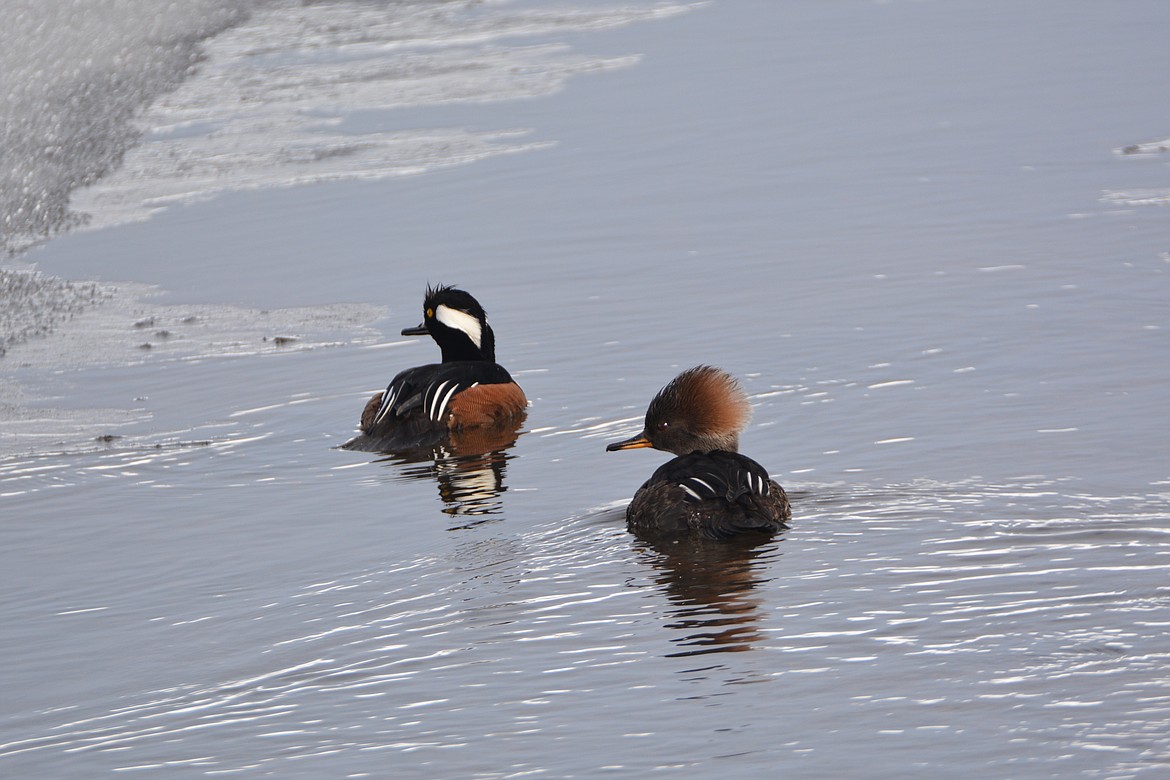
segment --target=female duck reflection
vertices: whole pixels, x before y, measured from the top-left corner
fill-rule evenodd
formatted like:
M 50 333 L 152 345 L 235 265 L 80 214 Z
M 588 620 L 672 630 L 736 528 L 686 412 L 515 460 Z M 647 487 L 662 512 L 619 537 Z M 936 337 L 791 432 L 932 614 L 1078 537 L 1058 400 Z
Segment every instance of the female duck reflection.
M 671 641 L 680 648 L 666 657 L 677 657 L 749 650 L 763 637 L 758 626 L 762 618 L 760 597 L 755 590 L 770 580 L 763 574 L 770 562 L 779 555 L 778 540 L 761 537 L 740 537 L 719 542 L 694 537 L 667 539 L 660 535 L 636 533 L 639 557 L 656 571 L 655 581 L 662 589 L 669 603 L 666 627 L 680 633 L 671 636 Z
M 423 323 L 403 330 L 402 335 L 430 335 L 442 350 L 442 362 L 407 369 L 397 374 L 384 391 L 376 394 L 367 402 L 360 419 L 360 434 L 343 445 L 342 449 L 387 453 L 387 461 L 413 464 L 431 461 L 432 465 L 403 470 L 404 475 L 414 478 L 436 478 L 447 513 L 457 515 L 484 515 L 499 512 L 499 495 L 504 491 L 505 451 L 514 445 L 526 416 L 527 398 L 503 366 L 495 362 L 495 338 L 484 309 L 474 297 L 458 288 L 439 286 L 426 290 Z

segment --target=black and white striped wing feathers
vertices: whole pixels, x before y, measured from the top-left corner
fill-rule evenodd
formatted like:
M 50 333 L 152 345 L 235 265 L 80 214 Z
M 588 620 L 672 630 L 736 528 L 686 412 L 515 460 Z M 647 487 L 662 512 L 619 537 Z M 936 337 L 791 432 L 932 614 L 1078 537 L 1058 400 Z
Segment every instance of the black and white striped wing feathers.
M 373 422 L 376 425 L 393 418 L 418 417 L 441 425 L 449 414 L 452 401 L 459 393 L 481 384 L 512 382 L 510 375 L 499 365 L 483 361 L 454 361 L 446 363 L 425 365 L 405 370 L 396 376 L 387 387 Z
M 422 394 L 422 408 L 427 417 L 433 422 L 438 423 L 444 420 L 451 400 L 457 393 L 480 384 L 474 381 L 467 382 L 452 378 L 434 382 L 426 387 Z
M 379 424 L 395 409 L 395 405 L 403 387 L 398 382 L 397 377 L 386 389 L 383 393 L 381 403 L 373 419 L 373 424 Z
M 682 489 L 688 502 L 695 503 L 707 500 L 723 500 L 732 505 L 753 496 L 765 498 L 770 494 L 770 477 L 758 463 L 746 457 L 732 453 L 715 452 L 703 454 L 697 453 L 679 458 L 665 465 L 662 478 L 672 481 Z
M 430 375 L 419 376 L 419 369 L 412 369 L 394 378 L 383 394 L 383 399 L 374 419 L 375 425 L 391 417 L 404 417 L 417 411 L 435 424 L 444 421 L 452 399 L 460 392 L 480 384 L 475 379 L 452 376 L 443 376 L 444 372 L 425 372 Z
M 770 480 L 766 474 L 759 474 L 750 469 L 737 469 L 733 470 L 707 471 L 680 478 L 677 483 L 691 501 L 698 501 L 722 498 L 730 503 L 736 503 L 741 497 L 751 494 L 756 494 L 762 497 L 768 496 Z

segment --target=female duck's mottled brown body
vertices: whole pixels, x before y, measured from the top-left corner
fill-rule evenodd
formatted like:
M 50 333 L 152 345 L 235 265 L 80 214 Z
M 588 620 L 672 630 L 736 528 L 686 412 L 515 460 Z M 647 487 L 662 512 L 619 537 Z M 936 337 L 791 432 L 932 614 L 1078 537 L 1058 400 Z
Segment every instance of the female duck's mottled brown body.
M 424 319 L 420 325 L 402 330 L 402 335 L 430 335 L 442 349 L 442 362 L 408 369 L 396 375 L 384 391 L 376 394 L 367 402 L 360 419 L 361 447 L 351 442 L 352 448 L 371 449 L 410 445 L 456 430 L 485 426 L 519 424 L 526 412 L 526 396 L 507 371 L 495 361 L 495 339 L 482 306 L 469 294 L 455 287 L 427 288 L 424 304 Z
M 692 534 L 712 538 L 727 538 L 746 533 L 773 533 L 786 528 L 791 515 L 787 495 L 759 463 L 738 453 L 738 439 L 750 416 L 750 403 L 736 380 L 724 371 L 710 366 L 698 366 L 681 373 L 657 394 L 648 408 L 643 431 L 630 439 L 607 446 L 607 451 L 649 447 L 671 452 L 679 456 L 659 467 L 639 489 L 627 509 L 627 524 L 633 532 L 674 535 Z

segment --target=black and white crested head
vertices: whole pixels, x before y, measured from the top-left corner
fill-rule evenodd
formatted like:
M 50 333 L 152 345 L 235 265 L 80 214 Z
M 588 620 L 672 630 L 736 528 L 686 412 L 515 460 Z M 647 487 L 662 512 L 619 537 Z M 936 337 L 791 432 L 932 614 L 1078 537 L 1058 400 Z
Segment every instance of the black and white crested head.
M 478 360 L 495 361 L 495 345 L 494 334 L 487 322 L 486 312 L 476 299 L 466 291 L 450 286 L 428 286 L 423 304 L 424 320 L 418 327 L 405 329 L 403 335 L 420 335 L 427 332 L 439 345 L 443 355 L 443 362 L 466 360 Z
M 738 438 L 750 419 L 751 407 L 746 394 L 735 378 L 723 370 L 708 365 L 700 365 L 682 372 L 657 394 L 648 407 L 643 431 L 635 437 L 607 446 L 610 451 L 643 447 L 651 447 L 681 455 L 697 452 L 738 451 Z

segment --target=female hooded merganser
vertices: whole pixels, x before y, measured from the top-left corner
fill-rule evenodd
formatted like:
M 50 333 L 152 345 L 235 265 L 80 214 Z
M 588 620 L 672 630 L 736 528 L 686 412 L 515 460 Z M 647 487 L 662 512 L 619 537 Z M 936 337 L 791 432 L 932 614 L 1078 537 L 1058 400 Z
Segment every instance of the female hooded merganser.
M 505 369 L 495 362 L 495 339 L 482 306 L 468 292 L 448 286 L 428 287 L 424 301 L 424 319 L 420 325 L 402 330 L 402 335 L 430 335 L 441 348 L 443 362 L 407 369 L 395 376 L 384 392 L 376 393 L 365 406 L 359 426 L 362 433 L 374 440 L 395 442 L 400 446 L 409 446 L 435 434 L 475 427 L 518 423 L 525 413 L 527 397 Z
M 637 491 L 627 510 L 627 523 L 631 531 L 660 534 L 696 534 L 710 538 L 726 538 L 749 532 L 772 533 L 786 528 L 791 515 L 787 494 L 758 462 L 738 453 L 738 438 L 750 416 L 750 402 L 735 378 L 718 368 L 702 365 L 683 371 L 657 394 L 648 407 L 643 431 L 630 439 L 608 445 L 607 451 L 649 447 L 674 453 L 679 456 L 661 466 Z

